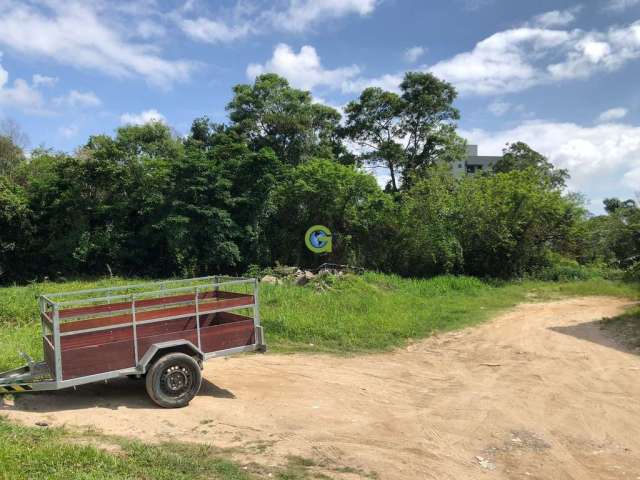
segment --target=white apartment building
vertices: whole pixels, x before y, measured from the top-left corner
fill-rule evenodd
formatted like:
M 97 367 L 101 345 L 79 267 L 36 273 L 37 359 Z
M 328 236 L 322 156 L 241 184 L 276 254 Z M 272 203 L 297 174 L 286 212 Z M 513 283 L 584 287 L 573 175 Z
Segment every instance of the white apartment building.
M 466 174 L 491 170 L 493 164 L 495 164 L 502 156 L 482 156 L 478 155 L 478 145 L 467 145 L 467 158 L 463 161 L 457 161 L 452 164 L 452 170 L 455 176 L 461 176 Z

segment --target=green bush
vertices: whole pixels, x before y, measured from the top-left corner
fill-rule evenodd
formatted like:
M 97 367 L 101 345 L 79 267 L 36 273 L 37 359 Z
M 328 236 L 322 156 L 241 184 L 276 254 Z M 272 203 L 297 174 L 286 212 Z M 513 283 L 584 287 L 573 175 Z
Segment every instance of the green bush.
M 564 281 L 585 280 L 601 278 L 613 279 L 620 278 L 621 272 L 610 268 L 603 264 L 596 264 L 584 265 L 579 263 L 575 260 L 555 253 L 550 252 L 547 256 L 545 265 L 533 272 L 530 276 L 535 279 L 547 281 Z
M 625 270 L 624 276 L 625 280 L 635 282 L 640 282 L 640 261 L 638 261 Z

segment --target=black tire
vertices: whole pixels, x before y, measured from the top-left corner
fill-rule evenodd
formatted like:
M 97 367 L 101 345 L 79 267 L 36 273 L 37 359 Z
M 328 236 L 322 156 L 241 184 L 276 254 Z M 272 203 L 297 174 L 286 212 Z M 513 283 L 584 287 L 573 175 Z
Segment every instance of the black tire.
M 149 396 L 156 404 L 164 408 L 179 408 L 187 406 L 200 389 L 202 381 L 201 369 L 197 361 L 192 357 L 182 353 L 169 353 L 156 361 L 149 370 L 146 376 L 146 389 Z

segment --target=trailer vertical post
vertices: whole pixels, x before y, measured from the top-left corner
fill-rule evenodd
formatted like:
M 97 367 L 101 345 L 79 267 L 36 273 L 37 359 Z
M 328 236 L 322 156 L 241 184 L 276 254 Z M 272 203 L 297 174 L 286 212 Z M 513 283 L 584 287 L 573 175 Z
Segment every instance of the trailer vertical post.
M 131 310 L 132 320 L 133 336 L 132 334 L 134 345 L 134 349 L 135 365 L 137 368 L 139 361 L 138 345 L 137 336 L 136 310 L 135 299 L 135 295 L 131 294 Z
M 262 332 L 261 328 L 259 308 L 258 285 L 258 280 L 256 277 L 253 282 L 253 286 L 254 306 L 253 308 L 254 312 L 254 329 L 256 337 L 259 336 L 261 337 L 254 340 L 256 344 L 261 345 L 264 343 L 262 336 Z
M 40 318 L 42 337 L 45 338 L 46 334 L 44 316 L 46 309 L 45 302 L 41 295 L 38 299 L 39 310 L 40 314 Z
M 199 296 L 199 287 L 196 287 L 195 292 L 195 303 L 196 317 L 197 337 L 198 349 L 202 349 L 201 341 L 200 322 Z
M 60 327 L 59 308 L 57 302 L 52 305 L 54 309 L 53 314 L 53 333 L 55 357 L 56 375 L 56 381 L 61 382 L 63 377 L 62 374 L 62 353 L 61 344 Z

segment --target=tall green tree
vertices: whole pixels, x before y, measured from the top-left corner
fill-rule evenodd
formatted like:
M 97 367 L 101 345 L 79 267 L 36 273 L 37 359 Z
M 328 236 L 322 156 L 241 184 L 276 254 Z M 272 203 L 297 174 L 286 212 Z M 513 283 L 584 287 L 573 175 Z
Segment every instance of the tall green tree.
M 294 265 L 315 266 L 323 262 L 348 263 L 380 268 L 391 264 L 389 247 L 393 242 L 391 226 L 395 220 L 395 207 L 390 198 L 381 191 L 374 177 L 359 171 L 351 166 L 345 166 L 326 159 L 316 159 L 292 169 L 273 192 L 273 211 L 270 216 L 268 241 L 271 253 L 271 261 Z M 308 228 L 317 224 L 326 225 L 333 233 L 333 253 L 319 256 L 308 251 L 304 243 L 304 235 Z
M 0 175 L 0 282 L 11 280 L 24 280 L 33 274 L 33 268 L 34 264 L 32 239 L 33 231 L 31 219 L 31 214 L 24 189 L 19 186 L 6 176 Z
M 179 259 L 180 269 L 183 273 L 196 273 L 240 271 L 250 263 L 259 263 L 268 196 L 280 174 L 281 164 L 271 149 L 265 147 L 258 152 L 253 152 L 236 130 L 211 123 L 205 117 L 194 121 L 190 136 L 185 140 L 186 158 L 174 167 L 172 182 L 176 187 L 173 193 L 169 212 L 162 226 L 166 229 L 174 258 Z
M 268 73 L 258 76 L 252 85 L 244 84 L 237 85 L 233 88 L 234 96 L 227 106 L 232 125 L 245 135 L 252 149 L 256 152 L 265 147 L 271 148 L 283 163 L 295 166 L 313 157 L 349 158 L 338 136 L 338 128 L 341 115 L 334 109 L 325 105 L 314 103 L 310 92 L 292 88 L 287 80 L 275 74 Z
M 532 169 L 539 173 L 542 179 L 549 182 L 554 187 L 560 188 L 566 186 L 566 181 L 569 176 L 567 169 L 556 168 L 545 156 L 534 150 L 524 142 L 515 142 L 506 146 L 503 150 L 503 156 L 496 163 L 493 167 L 494 172 L 502 173 Z
M 563 196 L 561 191 L 553 186 L 534 168 L 484 176 L 469 176 L 461 179 L 455 202 L 459 219 L 456 227 L 464 258 L 464 271 L 468 274 L 510 278 L 531 271 L 545 264 L 547 253 L 557 245 L 567 242 L 575 230 L 574 225 L 581 219 L 584 212 L 581 204 L 577 204 L 573 197 Z
M 11 175 L 21 163 L 25 162 L 25 156 L 23 150 L 15 143 L 11 137 L 4 135 L 0 135 L 0 175 Z
M 345 136 L 361 146 L 364 152 L 361 156 L 362 160 L 375 166 L 382 165 L 388 169 L 390 177 L 390 189 L 397 192 L 401 184 L 407 189 L 410 185 L 413 177 L 419 176 L 439 161 L 451 161 L 464 157 L 464 141 L 455 134 L 455 122 L 459 117 L 459 112 L 453 105 L 456 95 L 455 88 L 450 84 L 428 73 L 408 72 L 400 85 L 400 94 L 386 91 L 376 87 L 366 88 L 358 99 L 349 103 L 346 108 Z

